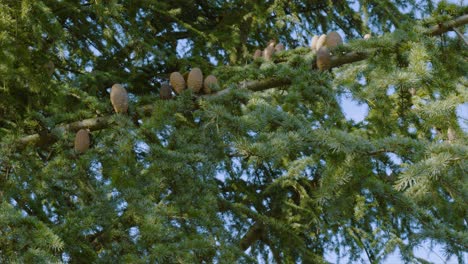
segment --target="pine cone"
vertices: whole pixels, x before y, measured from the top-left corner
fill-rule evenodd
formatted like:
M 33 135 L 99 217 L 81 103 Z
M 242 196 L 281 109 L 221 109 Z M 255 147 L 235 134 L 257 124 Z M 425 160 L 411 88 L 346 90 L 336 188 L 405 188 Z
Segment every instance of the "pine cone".
M 324 47 L 326 43 L 326 39 L 328 37 L 324 34 L 322 34 L 317 41 L 316 46 L 316 50 L 318 51 L 323 45 Z
M 195 93 L 198 93 L 201 89 L 203 85 L 203 76 L 202 71 L 198 68 L 193 68 L 190 72 L 187 79 L 187 85 L 188 89 L 192 89 Z
M 170 85 L 168 84 L 162 84 L 160 90 L 160 99 L 167 100 L 171 99 L 172 97 L 172 90 Z
M 447 138 L 449 143 L 451 143 L 456 140 L 456 134 L 455 130 L 451 127 L 449 127 L 447 131 Z
M 111 103 L 116 113 L 126 113 L 128 110 L 128 95 L 126 89 L 119 84 L 114 84 L 111 89 L 110 96 Z
M 331 65 L 331 57 L 329 51 L 327 47 L 321 47 L 317 52 L 317 67 L 322 71 L 330 69 Z
M 85 152 L 89 149 L 90 143 L 90 139 L 88 130 L 82 129 L 80 129 L 76 134 L 74 144 L 74 149 L 77 153 L 81 154 Z
M 275 50 L 274 47 L 269 46 L 264 50 L 262 55 L 265 60 L 271 60 L 272 56 L 273 55 Z
M 213 89 L 217 90 L 219 87 L 219 85 L 217 79 L 214 75 L 209 75 L 205 78 L 203 88 L 203 92 L 206 94 L 210 94 L 212 90 Z
M 254 54 L 253 57 L 254 60 L 258 58 L 262 57 L 262 51 L 258 49 L 257 49 Z
M 179 72 L 172 72 L 170 76 L 170 84 L 174 89 L 177 94 L 180 94 L 185 90 L 186 86 L 184 78 Z
M 313 51 L 316 51 L 317 44 L 319 37 L 318 35 L 314 35 L 311 41 L 311 46 L 310 46 Z
M 341 37 L 338 32 L 332 31 L 327 34 L 326 41 L 325 45 L 330 49 L 332 49 L 343 43 L 343 41 Z

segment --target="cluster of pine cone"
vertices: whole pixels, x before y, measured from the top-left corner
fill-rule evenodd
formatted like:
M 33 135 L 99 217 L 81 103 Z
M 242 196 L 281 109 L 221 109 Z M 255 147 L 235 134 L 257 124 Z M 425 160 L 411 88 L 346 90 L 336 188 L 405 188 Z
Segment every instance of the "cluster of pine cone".
M 169 79 L 170 84 L 162 84 L 160 91 L 160 98 L 165 100 L 172 99 L 172 89 L 178 94 L 182 93 L 187 88 L 193 90 L 194 93 L 210 94 L 214 90 L 219 90 L 219 85 L 217 79 L 214 75 L 209 75 L 203 80 L 203 74 L 200 68 L 194 68 L 184 75 L 178 72 L 171 73 Z M 328 70 L 331 66 L 331 55 L 330 50 L 343 43 L 341 36 L 335 31 L 317 36 L 312 37 L 311 45 L 311 49 L 316 52 L 317 60 L 317 67 L 321 70 Z M 128 109 L 128 95 L 126 90 L 121 84 L 114 84 L 111 89 L 110 96 L 111 103 L 116 113 L 127 113 Z M 263 51 L 257 49 L 254 54 L 254 60 L 261 57 L 267 60 L 271 60 L 273 53 L 286 50 L 282 43 L 276 44 L 276 40 L 271 40 Z M 89 129 L 81 129 L 76 133 L 74 148 L 77 153 L 83 153 L 89 148 L 90 142 Z M 366 34 L 363 39 L 370 39 L 370 34 Z
M 274 40 L 270 40 L 270 41 L 265 49 L 262 51 L 259 49 L 256 50 L 253 56 L 254 59 L 260 58 L 261 57 L 265 59 L 266 60 L 271 60 L 273 54 L 276 52 L 284 51 L 285 50 L 285 46 L 281 43 L 276 44 L 276 41 Z
M 332 31 L 327 34 L 323 34 L 320 36 L 315 35 L 312 39 L 311 44 L 311 49 L 316 52 L 317 57 L 316 62 L 318 69 L 323 71 L 330 69 L 331 65 L 331 57 L 330 50 L 335 48 L 344 42 L 338 32 Z
M 219 86 L 217 79 L 214 75 L 208 75 L 204 80 L 202 72 L 199 68 L 193 68 L 186 76 L 186 78 L 178 72 L 171 73 L 170 78 L 170 84 L 162 84 L 160 91 L 160 98 L 165 100 L 172 99 L 172 87 L 177 94 L 182 93 L 186 88 L 191 89 L 196 93 L 200 93 L 201 91 L 205 94 L 210 94 L 214 90 L 218 90 Z M 110 94 L 110 100 L 115 112 L 125 114 L 128 110 L 128 94 L 125 88 L 119 84 L 114 84 L 111 89 Z M 81 154 L 87 151 L 90 145 L 90 138 L 89 129 L 80 129 L 76 134 L 74 144 L 75 153 Z
M 311 45 L 311 50 L 316 51 L 317 61 L 316 59 L 317 66 L 319 70 L 326 70 L 330 69 L 331 65 L 331 55 L 329 51 L 340 45 L 344 42 L 338 32 L 332 31 L 327 34 L 323 34 L 320 36 L 316 35 L 312 38 Z M 370 39 L 371 35 L 370 34 L 366 34 L 363 39 Z
M 175 72 L 171 73 L 169 79 L 170 85 L 165 84 L 161 86 L 160 95 L 161 99 L 172 99 L 171 86 L 177 94 L 181 94 L 186 88 L 191 89 L 195 93 L 211 94 L 212 90 L 218 90 L 219 86 L 217 79 L 214 75 L 208 75 L 204 80 L 202 71 L 198 68 L 193 68 L 189 73 L 185 75 L 186 77 L 179 72 Z
M 112 86 L 110 94 L 110 100 L 115 112 L 120 113 L 126 114 L 128 110 L 128 94 L 125 88 L 121 85 L 117 83 Z M 89 149 L 90 145 L 90 129 L 80 129 L 76 134 L 74 144 L 74 149 L 77 154 L 81 154 L 85 152 Z
M 343 43 L 343 41 L 341 37 L 338 33 L 333 31 L 326 35 L 324 34 L 320 36 L 315 36 L 312 38 L 311 49 L 317 52 L 317 67 L 321 70 L 328 70 L 331 66 L 331 57 L 330 50 Z M 256 50 L 253 56 L 254 60 L 260 58 L 267 60 L 271 60 L 272 56 L 275 52 L 283 51 L 285 49 L 284 45 L 280 43 L 276 44 L 276 41 L 270 40 L 266 48 L 262 51 L 259 49 Z
M 331 55 L 330 51 L 339 45 L 343 44 L 343 40 L 338 32 L 332 31 L 327 34 L 323 34 L 319 36 L 315 35 L 312 39 L 310 49 L 316 52 L 317 60 L 317 65 L 318 69 L 323 71 L 330 69 L 331 65 Z M 274 40 L 270 40 L 267 46 L 263 51 L 259 49 L 255 51 L 253 56 L 254 60 L 258 58 L 263 58 L 266 60 L 271 60 L 272 55 L 276 52 L 284 50 L 284 45 L 280 43 L 278 45 Z M 366 34 L 363 39 L 368 39 L 372 36 L 370 34 Z

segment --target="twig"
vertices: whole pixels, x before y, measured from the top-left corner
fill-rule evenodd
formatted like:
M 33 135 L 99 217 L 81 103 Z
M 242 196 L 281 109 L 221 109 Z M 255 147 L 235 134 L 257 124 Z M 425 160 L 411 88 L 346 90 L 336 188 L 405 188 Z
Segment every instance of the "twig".
M 460 38 L 464 41 L 465 45 L 468 45 L 468 41 L 467 40 L 464 36 L 458 29 L 454 28 L 453 27 L 453 32 L 454 30 L 459 37 Z

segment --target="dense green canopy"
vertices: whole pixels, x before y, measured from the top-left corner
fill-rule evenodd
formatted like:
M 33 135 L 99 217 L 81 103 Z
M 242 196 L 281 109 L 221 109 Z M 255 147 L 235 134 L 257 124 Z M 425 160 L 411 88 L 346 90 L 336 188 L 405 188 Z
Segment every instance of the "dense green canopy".
M 397 249 L 405 261 L 428 263 L 414 256 L 412 250 L 426 241 L 434 242 L 461 262 L 468 249 L 468 164 L 467 123 L 456 109 L 468 101 L 467 44 L 462 34 L 468 21 L 467 6 L 422 0 L 291 1 L 201 0 L 100 0 L 78 1 L 0 0 L 0 263 L 40 263 L 256 263 L 324 263 L 327 251 L 377 264 Z M 201 68 L 204 75 L 214 74 L 220 82 L 220 90 L 207 96 L 187 90 L 170 100 L 160 100 L 158 91 L 174 71 L 185 73 L 195 67 Z M 331 70 L 319 71 L 316 66 L 316 54 L 308 46 L 313 35 L 338 30 L 346 42 L 332 51 Z M 129 114 L 115 114 L 108 96 L 111 85 L 121 83 L 129 93 Z M 339 101 L 347 97 L 369 107 L 363 122 L 347 119 Z M 256 49 L 264 49 L 271 39 L 285 44 L 286 50 L 274 54 L 272 60 L 251 58 Z M 80 129 L 90 129 L 91 148 L 81 155 L 74 150 L 75 133 Z M 371 32 L 371 40 L 361 38 Z

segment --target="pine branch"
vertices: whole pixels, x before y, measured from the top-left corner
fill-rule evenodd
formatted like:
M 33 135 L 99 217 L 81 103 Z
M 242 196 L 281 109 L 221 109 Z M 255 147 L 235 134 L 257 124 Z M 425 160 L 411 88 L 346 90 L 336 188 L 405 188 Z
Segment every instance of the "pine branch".
M 109 127 L 111 122 L 109 122 L 111 116 L 103 116 L 75 122 L 69 124 L 61 125 L 52 129 L 50 133 L 40 135 L 39 133 L 26 136 L 18 140 L 16 147 L 23 148 L 27 145 L 36 145 L 40 146 L 50 144 L 54 142 L 58 139 L 57 136 L 66 131 L 75 132 L 81 129 L 90 129 L 91 131 L 103 129 Z M 237 85 L 223 90 L 215 94 L 199 96 L 198 98 L 202 98 L 206 99 L 215 98 L 228 94 L 233 89 L 246 89 L 254 91 L 262 91 L 268 89 L 291 84 L 291 80 L 275 78 L 271 78 L 269 79 L 243 82 Z M 426 34 L 433 36 L 442 34 L 462 25 L 468 24 L 468 15 L 464 15 L 455 19 L 432 27 L 427 30 Z M 333 56 L 331 59 L 331 67 L 337 67 L 366 59 L 369 55 L 368 53 L 360 52 L 351 52 L 343 55 Z M 152 111 L 152 105 L 141 106 L 138 112 L 142 112 L 146 116 L 150 115 Z M 312 68 L 316 67 L 314 62 Z
M 250 218 L 256 221 L 249 229 L 244 236 L 240 239 L 239 243 L 239 247 L 244 251 L 248 249 L 253 244 L 257 241 L 264 238 L 264 227 L 262 223 L 261 217 L 260 217 L 254 212 L 249 209 L 237 205 L 222 198 L 218 198 L 217 202 L 218 204 L 218 209 L 220 212 L 224 212 L 232 210 L 240 210 L 244 214 Z
M 58 136 L 63 134 L 66 132 L 75 132 L 81 129 L 89 129 L 92 131 L 107 128 L 111 125 L 112 122 L 110 122 L 112 116 L 106 116 L 100 117 L 92 118 L 74 122 L 68 124 L 60 125 L 54 128 L 48 133 L 38 133 L 27 136 L 22 138 L 18 140 L 18 147 L 22 148 L 29 144 L 34 144 L 40 146 L 48 145 L 58 140 Z
M 246 250 L 253 244 L 260 239 L 263 233 L 262 225 L 258 222 L 255 223 L 255 224 L 250 227 L 246 234 L 242 238 L 239 243 L 240 248 L 244 251 Z
M 280 254 L 277 249 L 274 245 L 274 244 L 267 236 L 263 235 L 262 238 L 262 242 L 263 242 L 268 245 L 272 253 L 274 259 L 277 264 L 281 264 L 282 263 L 282 259 Z
M 452 30 L 453 28 L 458 27 L 464 25 L 468 23 L 468 14 L 459 17 L 453 20 L 431 27 L 427 32 L 427 34 L 432 36 L 439 35 Z
M 464 36 L 458 29 L 454 28 L 453 29 L 456 33 L 460 39 L 464 41 L 465 45 L 468 45 L 468 41 Z

